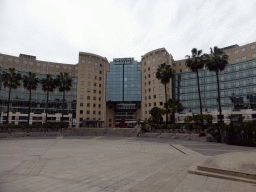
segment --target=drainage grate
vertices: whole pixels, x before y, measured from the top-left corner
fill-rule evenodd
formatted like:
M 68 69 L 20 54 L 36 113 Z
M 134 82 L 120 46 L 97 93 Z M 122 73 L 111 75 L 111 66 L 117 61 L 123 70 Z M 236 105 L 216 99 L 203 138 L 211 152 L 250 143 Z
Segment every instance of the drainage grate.
M 184 154 L 186 154 L 186 153 L 177 148 L 171 144 L 169 145 L 171 146 L 177 150 Z

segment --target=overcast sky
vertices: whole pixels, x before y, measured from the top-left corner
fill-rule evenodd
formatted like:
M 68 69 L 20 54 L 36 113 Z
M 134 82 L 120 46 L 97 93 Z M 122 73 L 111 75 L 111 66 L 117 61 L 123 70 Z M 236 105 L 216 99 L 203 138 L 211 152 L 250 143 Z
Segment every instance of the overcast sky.
M 256 41 L 256 0 L 157 0 L 63 0 L 0 0 L 0 53 L 8 54 L 18 56 L 20 53 L 37 56 L 38 60 L 75 64 L 78 62 L 78 57 L 79 51 L 84 52 L 88 52 L 100 55 L 111 61 L 115 58 L 126 57 L 133 57 L 140 62 L 141 55 L 155 49 L 165 47 L 175 60 L 182 59 L 195 47 L 204 51 L 202 52 L 209 52 L 209 48 L 214 46 L 223 47 L 235 44 L 242 45 Z

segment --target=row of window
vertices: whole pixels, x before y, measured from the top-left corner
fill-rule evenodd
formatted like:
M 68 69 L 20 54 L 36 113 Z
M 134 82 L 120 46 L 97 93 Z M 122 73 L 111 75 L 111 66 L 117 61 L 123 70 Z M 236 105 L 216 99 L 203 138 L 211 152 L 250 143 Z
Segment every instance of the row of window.
M 151 103 L 147 103 L 149 104 L 145 104 L 145 107 L 151 107 Z M 153 101 L 152 106 L 155 107 L 157 106 L 155 101 L 154 103 Z M 162 106 L 163 104 L 163 102 L 159 102 L 159 105 Z
M 79 118 L 80 121 L 83 121 L 83 118 Z M 86 120 L 90 120 L 90 118 L 86 118 Z M 93 118 L 93 120 L 96 120 L 96 118 Z M 98 118 L 98 120 L 101 120 L 101 118 Z M 83 114 L 83 113 L 82 112 L 82 114 Z
M 28 64 L 32 66 L 34 65 L 34 62 L 30 61 L 29 62 L 25 60 L 23 60 L 23 64 Z M 47 65 L 46 63 L 37 63 L 36 62 L 37 66 L 41 66 L 42 65 L 44 67 L 48 66 Z M 65 66 L 61 66 L 64 68 L 62 69 L 67 69 L 71 70 L 74 68 L 71 66 L 67 66 L 69 67 Z M 51 64 L 50 67 L 53 68 L 60 68 L 60 66 L 58 65 Z M 19 63 L 19 59 L 15 59 L 14 61 L 15 63 Z M 8 58 L 8 61 L 11 62 L 13 61 L 13 58 Z M 78 67 L 75 67 L 75 70 L 78 70 Z
M 91 97 L 92 96 L 87 96 L 87 100 L 91 100 Z M 94 96 L 92 97 L 94 101 L 95 100 L 97 99 L 96 96 Z M 84 99 L 84 96 L 82 95 L 81 94 L 80 99 Z M 101 101 L 101 97 L 99 97 L 99 101 Z
M 84 60 L 82 60 L 82 64 L 85 64 L 87 62 Z M 94 66 L 97 67 L 98 65 L 97 61 L 96 63 L 95 61 Z M 91 66 L 92 62 L 93 61 L 88 61 L 88 65 L 89 63 Z M 99 63 L 99 67 L 102 67 L 104 65 L 100 64 Z
M 246 61 L 246 56 L 242 56 L 244 57 L 241 57 L 241 62 L 244 61 Z M 236 58 L 235 60 L 235 64 L 236 63 L 240 62 L 240 58 Z M 251 55 L 252 59 L 256 58 L 256 54 L 253 54 Z M 230 61 L 229 62 L 230 64 Z
M 163 87 L 161 86 L 160 85 L 159 90 L 163 90 Z M 153 91 L 156 91 L 156 87 L 153 87 Z M 148 88 L 148 92 L 151 92 L 151 88 Z M 147 93 L 147 89 L 145 89 L 145 93 Z
M 91 91 L 91 89 L 87 89 L 87 92 L 90 93 Z M 84 88 L 81 88 L 80 91 L 83 92 L 84 92 Z M 94 90 L 93 89 L 93 93 L 96 93 L 98 91 Z M 99 94 L 101 94 L 101 91 L 99 91 Z
M 87 109 L 86 114 L 90 114 L 90 110 L 88 110 Z M 83 114 L 83 110 L 80 110 L 80 114 Z M 96 115 L 96 111 L 93 111 L 93 115 Z M 101 111 L 98 111 L 98 115 L 101 115 Z M 80 117 L 80 121 L 83 121 L 81 119 Z M 99 118 L 99 120 L 100 120 L 100 119 Z
M 145 96 L 145 100 L 146 100 L 148 99 L 146 98 L 151 99 L 151 96 Z M 159 94 L 159 98 L 163 98 L 163 94 Z M 153 95 L 153 99 L 156 99 L 156 95 Z
M 251 50 L 255 49 L 255 45 L 251 45 L 250 49 L 251 47 Z M 236 54 L 238 54 L 239 53 L 239 49 L 238 49 L 233 52 Z M 245 47 L 244 49 L 243 47 L 241 50 L 242 53 L 246 51 Z M 230 55 L 230 52 L 228 52 L 225 54 Z
M 80 107 L 83 107 L 84 106 L 83 103 L 80 103 Z M 87 103 L 87 107 L 90 107 L 90 103 Z M 98 104 L 98 108 L 101 108 L 101 104 Z M 96 104 L 93 104 L 93 107 L 96 107 Z
M 85 74 L 81 74 L 81 78 L 84 78 L 85 76 Z M 91 75 L 88 75 L 88 79 L 91 79 Z M 94 79 L 97 80 L 97 76 L 94 76 Z M 99 77 L 100 82 L 102 79 L 102 77 Z M 82 84 L 83 83 L 85 82 L 83 81 L 81 81 L 81 86 Z
M 179 62 L 179 66 L 182 66 L 183 64 L 183 62 Z M 173 66 L 176 66 L 176 63 L 173 63 Z
M 91 72 L 93 70 L 90 68 L 88 68 L 88 72 Z M 99 71 L 96 69 L 94 69 L 94 73 L 97 73 Z M 85 67 L 82 67 L 82 71 L 85 71 Z M 102 71 L 100 69 L 99 74 L 102 74 Z

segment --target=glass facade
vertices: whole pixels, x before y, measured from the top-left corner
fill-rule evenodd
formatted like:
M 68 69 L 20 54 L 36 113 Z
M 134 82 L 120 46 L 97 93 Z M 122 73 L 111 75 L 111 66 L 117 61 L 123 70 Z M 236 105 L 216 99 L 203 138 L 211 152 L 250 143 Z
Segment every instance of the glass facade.
M 219 76 L 220 84 L 220 93 L 222 110 L 232 109 L 230 110 L 249 109 L 256 109 L 256 60 L 254 59 L 243 62 L 228 65 L 224 71 L 220 72 Z M 184 108 L 185 113 L 189 112 L 198 113 L 200 112 L 196 73 L 190 72 L 185 73 L 175 74 L 172 82 L 173 86 L 172 93 L 172 97 L 180 100 Z M 217 98 L 218 97 L 216 73 L 208 70 L 201 70 L 199 73 L 199 78 L 202 103 L 203 111 L 207 109 L 207 113 L 218 109 L 218 105 Z
M 19 112 L 22 114 L 28 114 L 29 96 L 29 92 L 23 87 L 22 80 L 21 85 L 16 89 L 12 89 L 11 96 L 10 111 L 14 113 Z M 31 112 L 37 114 L 44 113 L 46 104 L 47 97 L 46 92 L 43 91 L 40 83 L 36 91 L 32 90 L 31 99 Z M 72 86 L 70 91 L 65 93 L 65 97 L 64 112 L 65 115 L 72 113 L 74 119 L 76 115 L 77 79 L 78 78 L 72 77 L 73 83 L 72 81 Z M 48 114 L 62 113 L 62 109 L 63 93 L 58 91 L 57 87 L 54 92 L 49 92 L 49 103 Z M 7 111 L 7 104 L 9 91 L 8 87 L 4 88 L 2 81 L 0 84 L 0 105 L 1 111 Z M 41 79 L 47 76 L 44 74 L 37 74 L 37 78 Z M 22 75 L 28 75 L 26 72 L 18 71 Z M 2 70 L 8 72 L 7 68 Z M 58 76 L 53 75 L 53 78 L 56 78 Z
M 117 64 L 114 62 L 110 62 L 110 63 L 109 67 L 110 71 L 106 73 L 106 101 L 116 102 L 131 101 L 141 101 L 141 71 L 138 71 L 138 62 L 133 60 L 134 61 L 130 64 Z

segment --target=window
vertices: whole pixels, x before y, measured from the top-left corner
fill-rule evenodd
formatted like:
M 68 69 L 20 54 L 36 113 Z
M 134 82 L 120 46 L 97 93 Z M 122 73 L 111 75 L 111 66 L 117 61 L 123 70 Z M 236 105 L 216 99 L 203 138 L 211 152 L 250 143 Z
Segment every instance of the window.
M 155 82 L 157 81 L 153 80 L 153 84 L 157 83 Z
M 83 92 L 84 92 L 84 89 L 82 87 L 80 91 Z
M 182 66 L 182 62 L 179 62 L 179 65 Z
M 97 78 L 97 76 L 94 76 L 95 81 Z
M 153 105 L 156 106 L 156 102 L 154 102 Z
M 49 66 L 52 68 L 54 68 L 54 65 L 52 64 Z
M 151 96 L 148 96 L 148 99 L 151 99 Z
M 155 58 L 154 59 L 153 57 L 152 62 L 155 62 Z
M 100 74 L 102 74 L 102 71 L 99 71 Z
M 93 107 L 96 107 L 96 104 L 93 104 Z
M 88 89 L 87 88 L 87 92 L 90 92 L 92 90 Z
M 63 66 L 63 69 L 67 69 L 67 66 Z
M 90 96 L 87 96 L 87 100 L 90 100 Z
M 162 90 L 164 88 L 161 86 L 160 85 L 159 90 Z
M 42 74 L 45 74 L 47 72 L 44 70 L 43 69 Z
M 101 108 L 101 104 L 99 104 L 98 107 Z
M 83 121 L 83 118 L 79 118 L 80 121 Z
M 19 59 L 15 59 L 15 63 L 19 63 Z
M 141 67 L 140 63 L 139 65 L 138 63 L 138 67 Z
M 96 100 L 96 97 L 93 97 L 93 100 Z
M 148 60 L 148 65 L 150 62 L 150 60 Z
M 147 114 L 147 111 L 145 111 L 145 114 Z
M 92 61 L 90 61 L 87 63 L 92 64 Z
M 160 57 L 158 57 L 158 61 L 161 61 L 163 59 Z
M 95 68 L 94 73 L 97 73 L 97 69 L 96 70 Z
M 83 103 L 80 103 L 80 107 L 83 107 Z
M 95 93 L 96 93 L 96 90 L 92 91 Z
M 94 65 L 97 67 L 97 63 L 96 61 Z
M 149 103 L 149 107 L 151 107 L 151 103 Z
M 150 71 L 150 67 L 148 67 L 148 71 Z
M 145 104 L 145 107 L 147 107 L 147 104 Z
M 152 84 L 150 83 L 152 82 L 148 81 L 148 85 Z
M 242 61 L 246 61 L 246 56 L 243 56 L 242 59 Z
M 81 94 L 80 99 L 83 99 L 85 97 L 82 95 Z
M 146 88 L 145 90 L 145 94 L 147 92 Z
M 11 63 L 12 59 L 13 58 L 8 58 L 8 62 L 9 60 Z
M 252 54 L 252 58 L 256 58 L 256 54 Z
M 98 111 L 98 115 L 101 115 L 101 111 Z
M 4 57 L 0 55 L 0 59 L 2 60 L 3 58 Z
M 153 69 L 155 69 L 155 66 L 153 66 Z
M 182 69 L 180 69 L 180 72 L 182 72 Z
M 188 72 L 188 68 L 185 68 L 185 72 Z
M 100 64 L 100 67 L 102 67 L 102 64 Z
M 46 67 L 46 65 L 47 64 L 43 63 L 43 67 Z
M 173 63 L 173 66 L 176 66 L 176 63 Z
M 239 62 L 239 58 L 236 58 L 235 61 L 235 63 L 238 63 Z
M 91 68 L 88 68 L 88 71 L 91 72 L 92 71 Z
M 85 71 L 85 67 L 82 67 L 82 71 Z
M 83 114 L 83 110 L 80 110 L 80 114 Z
M 50 71 L 50 74 L 53 74 L 53 71 Z
M 97 86 L 97 83 L 94 83 L 94 86 Z
M 146 69 L 144 69 L 144 72 L 146 72 Z
M 78 67 L 75 67 L 75 70 L 78 70 Z
M 161 94 L 159 94 L 159 98 L 163 98 L 163 95 Z
M 173 70 L 173 73 L 176 73 L 176 70 Z
M 146 79 L 146 76 L 143 77 Z
M 101 84 L 99 84 L 99 87 L 101 87 Z
M 99 78 L 100 82 L 102 78 L 100 76 Z
M 234 53 L 237 54 L 239 53 L 239 50 L 235 50 Z
M 153 87 L 153 91 L 156 91 L 156 87 Z
M 87 85 L 90 86 L 91 84 L 91 82 L 88 82 Z M 83 85 L 82 82 L 81 85 Z
M 55 72 L 56 75 L 59 75 L 59 72 Z
M 163 102 L 158 103 L 160 104 L 161 107 L 163 104 Z
M 90 110 L 87 110 L 87 114 L 90 114 Z
M 59 68 L 59 65 L 56 65 L 56 68 Z
M 69 66 L 69 70 L 72 70 L 72 66 Z
M 85 60 L 82 60 L 82 63 L 85 64 Z
M 101 94 L 101 91 L 99 91 L 99 94 Z
M 37 63 L 37 66 L 41 66 L 41 63 Z
M 96 113 L 96 111 L 93 111 L 94 116 Z
M 251 49 L 255 49 L 255 45 L 251 45 Z
M 81 85 L 84 85 L 84 81 L 81 81 Z
M 40 73 L 40 70 L 36 70 L 37 73 Z
M 242 47 L 241 52 L 245 52 L 245 48 L 243 48 Z
M 84 74 L 81 74 L 81 78 L 84 78 Z
M 148 74 L 148 78 L 150 78 L 150 74 Z
M 148 91 L 151 92 L 151 89 L 149 87 Z
M 153 95 L 153 98 L 156 99 L 156 95 Z
M 88 75 L 88 79 L 91 79 L 91 75 Z
M 99 101 L 101 101 L 101 97 L 99 97 Z
M 24 59 L 23 64 L 27 64 L 27 61 L 25 60 Z
M 90 107 L 90 103 L 87 103 L 87 107 Z

